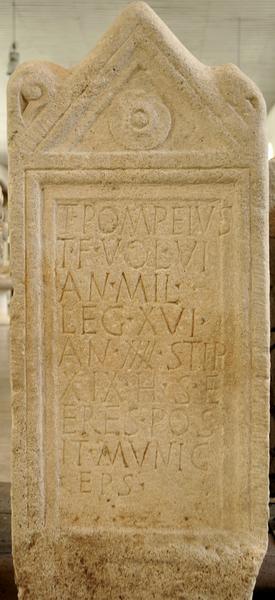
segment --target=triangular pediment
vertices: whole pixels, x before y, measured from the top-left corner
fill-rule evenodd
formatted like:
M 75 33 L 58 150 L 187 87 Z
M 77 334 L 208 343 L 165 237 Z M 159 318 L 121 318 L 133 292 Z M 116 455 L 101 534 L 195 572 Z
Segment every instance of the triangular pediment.
M 255 109 L 255 89 L 246 78 L 235 72 L 234 67 L 212 68 L 204 66 L 187 51 L 145 3 L 135 3 L 126 9 L 88 57 L 71 72 L 44 64 L 23 65 L 11 79 L 10 85 L 15 88 L 16 94 L 10 94 L 13 112 L 18 111 L 16 141 L 24 151 L 37 151 L 48 154 L 139 151 L 165 150 L 170 151 L 215 150 L 217 139 L 221 150 L 237 145 L 248 135 L 250 118 Z

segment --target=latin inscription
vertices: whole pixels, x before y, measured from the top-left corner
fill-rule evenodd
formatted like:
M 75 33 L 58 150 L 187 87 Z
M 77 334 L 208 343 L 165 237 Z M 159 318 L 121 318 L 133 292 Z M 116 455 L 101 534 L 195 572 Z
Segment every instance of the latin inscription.
M 114 190 L 112 200 L 101 198 L 63 198 L 55 200 L 55 298 L 57 330 L 55 356 L 58 385 L 60 496 L 68 522 L 84 528 L 94 525 L 146 526 L 149 513 L 151 526 L 174 526 L 174 511 L 178 511 L 177 522 L 179 527 L 187 527 L 194 517 L 194 503 L 190 483 L 196 480 L 205 494 L 205 506 L 217 519 L 221 511 L 224 367 L 230 363 L 233 348 L 224 337 L 224 318 L 222 304 L 221 262 L 225 251 L 230 245 L 233 223 L 232 199 L 230 194 L 216 195 L 214 199 L 184 198 L 149 200 L 118 198 Z M 197 513 L 198 522 L 205 517 Z

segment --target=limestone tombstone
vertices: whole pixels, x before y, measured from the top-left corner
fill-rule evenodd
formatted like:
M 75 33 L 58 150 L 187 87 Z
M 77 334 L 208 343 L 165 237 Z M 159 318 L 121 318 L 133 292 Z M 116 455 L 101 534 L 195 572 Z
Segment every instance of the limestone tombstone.
M 192 57 L 147 5 L 140 2 L 128 6 L 85 61 L 71 70 L 40 62 L 22 65 L 11 78 L 8 91 L 13 295 L 12 319 L 13 459 L 13 548 L 19 597 L 25 600 L 182 599 L 250 599 L 267 541 L 269 344 L 268 295 L 268 207 L 266 142 L 264 132 L 265 106 L 259 90 L 235 66 L 208 68 Z
M 269 230 L 270 242 L 270 307 L 271 353 L 271 384 L 270 389 L 271 393 L 270 400 L 270 480 L 270 496 L 275 498 L 275 159 L 271 159 L 269 162 L 269 174 L 270 206 L 270 217 L 269 222 L 270 226 Z

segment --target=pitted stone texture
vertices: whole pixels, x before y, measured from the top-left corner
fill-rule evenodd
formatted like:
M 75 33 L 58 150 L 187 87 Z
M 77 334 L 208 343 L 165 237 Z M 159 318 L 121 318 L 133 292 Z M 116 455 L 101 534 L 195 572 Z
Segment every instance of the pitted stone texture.
M 269 222 L 270 226 L 270 313 L 271 321 L 270 325 L 271 329 L 271 383 L 270 416 L 270 493 L 271 497 L 275 497 L 275 356 L 274 352 L 275 334 L 275 289 L 274 285 L 275 277 L 275 160 L 273 159 L 269 161 L 269 172 L 270 206 Z
M 234 66 L 207 68 L 190 55 L 145 3 L 130 4 L 85 62 L 70 71 L 48 64 L 23 64 L 11 78 L 8 92 L 12 256 L 14 292 L 12 311 L 13 454 L 13 548 L 19 596 L 23 600 L 166 598 L 196 600 L 249 599 L 266 546 L 268 482 L 268 412 L 269 370 L 267 165 L 263 99 L 253 84 Z

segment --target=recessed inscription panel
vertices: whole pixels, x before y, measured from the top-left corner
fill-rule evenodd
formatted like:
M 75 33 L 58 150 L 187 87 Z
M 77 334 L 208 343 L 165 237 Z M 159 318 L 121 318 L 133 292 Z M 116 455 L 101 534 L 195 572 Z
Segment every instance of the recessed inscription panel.
M 222 523 L 224 512 L 225 439 L 234 366 L 235 333 L 231 318 L 231 330 L 227 330 L 226 313 L 234 314 L 231 291 L 225 298 L 225 290 L 235 286 L 230 269 L 237 257 L 236 234 L 238 227 L 235 187 L 232 183 L 190 185 L 161 185 L 139 184 L 128 194 L 128 185 L 48 186 L 45 192 L 45 215 L 51 225 L 51 238 L 46 241 L 51 249 L 51 264 L 48 271 L 53 297 L 51 313 L 53 345 L 51 370 L 54 374 L 56 423 L 55 443 L 59 490 L 56 502 L 62 516 L 61 525 L 82 528 L 114 526 L 123 527 L 186 528 L 200 524 L 217 527 Z M 225 263 L 231 280 L 225 281 Z

